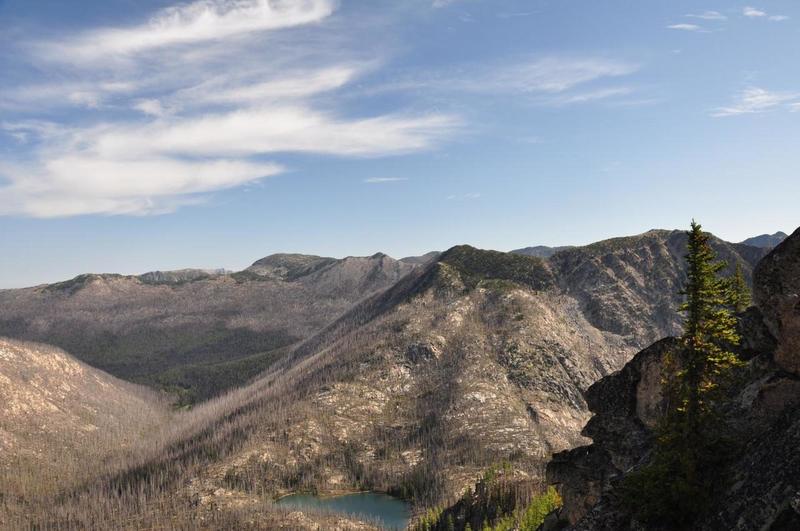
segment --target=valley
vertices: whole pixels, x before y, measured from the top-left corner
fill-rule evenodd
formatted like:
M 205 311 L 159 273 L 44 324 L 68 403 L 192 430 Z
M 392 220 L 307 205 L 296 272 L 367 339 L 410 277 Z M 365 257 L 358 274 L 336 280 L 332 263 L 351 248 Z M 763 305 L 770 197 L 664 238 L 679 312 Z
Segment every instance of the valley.
M 800 76 L 792 50 L 800 43 L 800 1 L 735 3 L 508 0 L 0 0 L 0 531 L 800 531 L 800 149 Z
M 316 528 L 361 529 L 352 517 L 298 512 L 273 506 L 272 499 L 291 493 L 338 494 L 364 490 L 390 493 L 411 502 L 415 514 L 452 504 L 487 471 L 503 463 L 503 484 L 514 492 L 541 492 L 545 485 L 544 467 L 551 454 L 587 443 L 581 431 L 591 415 L 583 394 L 593 383 L 621 368 L 640 349 L 681 329 L 678 292 L 684 280 L 685 232 L 652 231 L 643 234 L 565 249 L 543 258 L 457 246 L 428 260 L 396 261 L 384 255 L 338 260 L 298 255 L 276 255 L 259 261 L 243 272 L 158 274 L 129 277 L 89 275 L 61 284 L 0 292 L 0 326 L 12 345 L 49 364 L 68 355 L 54 349 L 14 341 L 47 341 L 99 369 L 151 387 L 128 392 L 109 386 L 116 402 L 142 416 L 116 431 L 100 424 L 93 431 L 107 438 L 86 447 L 111 446 L 115 453 L 76 453 L 75 464 L 100 459 L 105 465 L 77 482 L 56 485 L 62 501 L 50 508 L 51 492 L 19 495 L 3 484 L 4 518 L 79 527 L 89 522 L 138 528 L 168 523 L 173 527 Z M 749 282 L 754 266 L 770 249 L 712 240 L 715 251 L 731 265 L 739 264 Z M 18 419 L 16 432 L 2 425 L 4 440 L 15 441 L 38 420 Z M 85 425 L 66 423 L 53 437 L 75 439 Z M 29 381 L 4 360 L 0 373 L 16 382 Z M 67 463 L 58 463 L 50 474 L 74 477 Z M 24 466 L 21 461 L 4 465 L 9 478 Z M 122 414 L 95 408 L 106 420 Z M 167 406 L 169 402 L 191 407 L 183 412 Z M 116 379 L 86 366 L 97 378 Z M 27 391 L 21 382 L 15 396 Z

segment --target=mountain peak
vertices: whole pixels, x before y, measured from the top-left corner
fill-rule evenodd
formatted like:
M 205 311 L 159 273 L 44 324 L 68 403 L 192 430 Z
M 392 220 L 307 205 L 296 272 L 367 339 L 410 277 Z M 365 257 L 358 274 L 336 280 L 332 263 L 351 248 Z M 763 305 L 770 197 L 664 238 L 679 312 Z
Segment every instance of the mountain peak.
M 574 246 L 561 246 L 553 247 L 541 245 L 537 245 L 513 250 L 509 252 L 516 254 L 546 259 L 560 251 L 574 248 Z
M 775 247 L 785 240 L 789 236 L 781 230 L 771 235 L 769 234 L 764 234 L 746 239 L 739 243 L 755 247 L 767 248 L 771 248 Z
M 444 252 L 439 258 L 439 262 L 452 267 L 458 271 L 466 285 L 473 287 L 483 280 L 507 280 L 528 286 L 537 290 L 546 289 L 554 284 L 553 276 L 547 265 L 542 259 L 535 257 L 489 250 L 483 250 L 467 245 L 458 245 Z
M 401 262 L 412 264 L 421 265 L 427 264 L 439 258 L 442 253 L 438 251 L 432 251 L 419 256 L 411 256 L 405 257 L 400 259 Z
M 161 270 L 147 272 L 137 277 L 141 282 L 151 284 L 173 284 L 209 279 L 229 273 L 224 269 L 181 269 L 179 270 L 159 271 Z
M 335 263 L 337 260 L 333 258 L 293 253 L 276 253 L 258 260 L 251 265 L 246 271 L 262 277 L 278 280 L 283 280 L 290 281 L 312 273 L 328 265 Z

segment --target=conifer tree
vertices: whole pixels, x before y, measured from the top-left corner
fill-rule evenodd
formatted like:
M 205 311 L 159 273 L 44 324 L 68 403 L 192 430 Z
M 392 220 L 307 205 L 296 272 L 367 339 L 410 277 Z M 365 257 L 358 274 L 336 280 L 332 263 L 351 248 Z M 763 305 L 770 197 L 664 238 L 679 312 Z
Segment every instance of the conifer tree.
M 726 264 L 717 260 L 710 243 L 710 236 L 693 220 L 688 234 L 687 280 L 682 293 L 686 299 L 679 309 L 684 315 L 684 332 L 681 338 L 681 351 L 668 357 L 666 368 L 669 374 L 664 383 L 669 405 L 658 431 L 656 446 L 650 465 L 628 477 L 626 484 L 634 512 L 643 520 L 669 524 L 677 528 L 688 525 L 705 507 L 714 489 L 719 487 L 718 469 L 727 452 L 727 446 L 715 408 L 722 387 L 733 368 L 741 363 L 730 348 L 739 342 L 735 318 L 731 309 L 733 281 L 719 276 Z
M 740 342 L 736 327 L 736 319 L 728 305 L 734 298 L 731 291 L 731 283 L 718 275 L 726 266 L 726 262 L 716 261 L 716 256 L 709 243 L 710 235 L 702 231 L 702 227 L 693 220 L 688 234 L 687 281 L 682 293 L 687 297 L 680 309 L 685 314 L 684 331 L 682 338 L 684 365 L 678 379 L 680 383 L 678 410 L 684 414 L 688 436 L 696 435 L 701 419 L 709 412 L 708 406 L 728 370 L 739 363 L 737 356 L 729 349 Z
M 735 312 L 740 313 L 746 310 L 751 305 L 751 295 L 750 290 L 745 280 L 742 268 L 740 263 L 737 263 L 734 275 L 731 279 L 731 286 L 732 306 Z

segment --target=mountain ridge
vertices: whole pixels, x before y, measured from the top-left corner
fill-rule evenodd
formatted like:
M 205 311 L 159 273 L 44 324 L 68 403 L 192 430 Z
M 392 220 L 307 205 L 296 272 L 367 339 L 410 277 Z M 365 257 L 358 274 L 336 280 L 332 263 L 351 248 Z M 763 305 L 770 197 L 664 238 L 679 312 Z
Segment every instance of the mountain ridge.
M 688 528 L 711 531 L 760 529 L 783 530 L 796 529 L 800 523 L 800 510 L 797 499 L 800 477 L 800 462 L 796 449 L 800 441 L 800 378 L 800 318 L 796 308 L 800 283 L 800 228 L 759 261 L 754 274 L 754 305 L 738 316 L 738 327 L 742 337 L 741 345 L 733 347 L 744 364 L 735 377 L 735 384 L 726 390 L 719 413 L 724 436 L 742 446 L 714 468 L 721 483 L 719 492 L 709 495 L 710 508 L 701 512 Z M 630 493 L 624 493 L 624 476 L 650 462 L 658 425 L 669 406 L 664 386 L 678 343 L 678 338 L 665 338 L 641 351 L 619 371 L 600 380 L 589 388 L 586 395 L 593 416 L 582 430 L 592 440 L 591 444 L 556 454 L 547 466 L 548 481 L 558 485 L 564 498 L 564 508 L 550 515 L 543 530 L 643 529 L 625 502 Z
M 198 337 L 211 310 L 249 324 L 255 333 L 278 312 L 299 332 L 254 362 L 241 358 L 223 363 L 248 363 L 227 368 L 239 387 L 214 400 L 200 403 L 189 413 L 205 420 L 189 426 L 149 463 L 92 488 L 119 490 L 154 489 L 186 504 L 174 509 L 188 518 L 238 516 L 243 507 L 259 507 L 264 499 L 304 490 L 330 494 L 351 490 L 383 490 L 411 500 L 417 509 L 452 502 L 491 466 L 507 461 L 518 479 L 538 486 L 543 479 L 543 465 L 550 453 L 586 443 L 580 432 L 590 415 L 583 393 L 592 383 L 622 367 L 650 338 L 668 335 L 680 322 L 677 291 L 685 276 L 683 261 L 685 235 L 679 231 L 653 231 L 559 252 L 548 259 L 456 246 L 402 275 L 397 262 L 383 255 L 319 265 L 318 258 L 265 257 L 269 275 L 288 278 L 237 279 L 226 276 L 171 286 L 153 286 L 122 278 L 96 279 L 74 293 L 29 290 L 5 300 L 18 307 L 32 296 L 39 301 L 18 325 L 24 333 L 50 334 L 61 327 L 83 327 L 96 321 L 85 302 L 89 301 L 98 313 L 113 308 L 125 318 L 99 325 L 110 333 L 151 314 L 153 300 L 163 309 L 154 319 L 184 322 Z M 743 248 L 714 239 L 715 249 L 742 267 L 749 280 L 758 249 L 746 257 L 738 253 Z M 290 305 L 313 288 L 315 308 L 329 300 L 339 311 L 321 315 L 296 313 Z M 180 310 L 245 289 L 251 298 L 234 300 L 235 304 Z M 354 298 L 330 288 L 341 284 L 339 274 L 361 290 Z M 218 379 L 220 372 L 207 372 L 196 377 Z M 0 331 L 11 321 L 0 313 Z M 75 322 L 67 307 L 83 316 Z
M 739 243 L 756 247 L 763 247 L 774 248 L 787 238 L 789 236 L 781 230 L 773 234 L 764 234 L 746 239 Z
M 399 262 L 384 255 L 340 259 L 313 259 L 318 267 L 299 266 L 292 269 L 276 263 L 282 259 L 273 255 L 255 263 L 262 267 L 273 267 L 267 274 L 262 271 L 213 275 L 191 273 L 179 278 L 86 274 L 60 283 L 0 292 L 0 334 L 25 340 L 45 341 L 65 349 L 80 359 L 117 376 L 140 383 L 165 387 L 180 394 L 182 402 L 189 403 L 211 397 L 235 385 L 241 385 L 268 367 L 285 349 L 322 328 L 364 297 L 388 287 L 416 266 Z

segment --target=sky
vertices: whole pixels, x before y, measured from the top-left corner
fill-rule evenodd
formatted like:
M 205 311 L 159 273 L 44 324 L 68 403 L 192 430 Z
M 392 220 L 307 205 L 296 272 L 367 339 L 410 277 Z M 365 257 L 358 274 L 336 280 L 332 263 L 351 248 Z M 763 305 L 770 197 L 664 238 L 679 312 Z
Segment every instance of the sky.
M 464 243 L 503 251 L 526 246 L 580 244 L 657 228 L 685 228 L 694 217 L 708 230 L 730 241 L 779 230 L 791 233 L 800 223 L 800 76 L 795 53 L 800 45 L 800 3 L 790 0 L 755 3 L 536 0 L 155 0 L 0 0 L 0 289 L 63 280 L 85 272 L 137 273 L 190 267 L 242 269 L 260 257 L 281 251 L 340 257 L 384 252 L 399 258 Z

